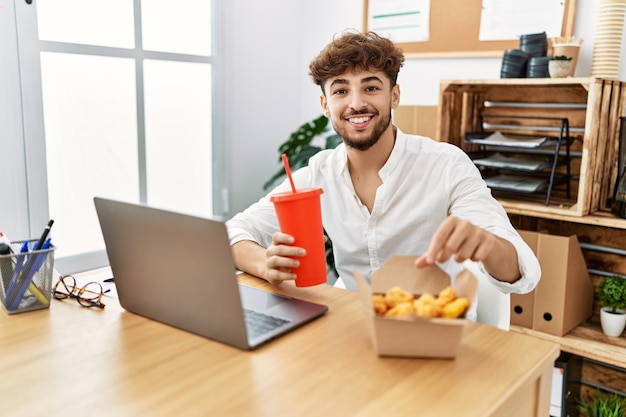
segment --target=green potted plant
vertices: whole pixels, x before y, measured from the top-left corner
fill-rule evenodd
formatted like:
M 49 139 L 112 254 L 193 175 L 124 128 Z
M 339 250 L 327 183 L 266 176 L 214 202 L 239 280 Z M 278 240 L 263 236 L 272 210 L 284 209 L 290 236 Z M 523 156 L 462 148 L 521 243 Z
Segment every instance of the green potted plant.
M 562 55 L 552 56 L 548 64 L 548 71 L 551 78 L 562 78 L 567 76 L 570 72 L 571 67 L 572 63 L 572 57 Z
M 589 399 L 581 399 L 577 401 L 577 407 L 581 417 L 621 417 L 626 416 L 626 398 L 620 396 L 614 393 L 604 395 L 597 389 L 595 396 Z
M 278 151 L 278 160 L 280 167 L 276 173 L 263 185 L 263 190 L 268 191 L 275 186 L 285 178 L 286 174 L 282 160 L 282 153 L 287 156 L 291 170 L 294 171 L 300 168 L 308 165 L 309 158 L 324 149 L 333 149 L 342 143 L 342 139 L 333 129 L 328 126 L 329 120 L 326 116 L 322 115 L 313 120 L 302 124 L 298 129 L 291 133 L 288 139 L 279 146 Z M 338 276 L 335 266 L 332 248 L 332 242 L 327 237 L 326 244 L 326 255 L 329 283 L 332 284 Z
M 614 274 L 603 279 L 597 287 L 597 292 L 600 302 L 603 306 L 600 311 L 601 315 L 601 323 L 603 331 L 607 336 L 620 336 L 622 333 L 626 324 L 626 279 L 619 275 Z

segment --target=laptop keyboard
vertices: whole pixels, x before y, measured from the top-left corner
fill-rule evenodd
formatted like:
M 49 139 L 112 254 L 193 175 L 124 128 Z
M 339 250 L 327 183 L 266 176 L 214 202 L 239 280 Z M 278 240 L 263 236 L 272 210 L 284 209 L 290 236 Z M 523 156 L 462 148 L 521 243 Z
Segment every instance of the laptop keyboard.
M 285 324 L 289 323 L 289 320 L 287 320 L 244 308 L 245 319 L 249 337 L 254 338 L 273 330 Z

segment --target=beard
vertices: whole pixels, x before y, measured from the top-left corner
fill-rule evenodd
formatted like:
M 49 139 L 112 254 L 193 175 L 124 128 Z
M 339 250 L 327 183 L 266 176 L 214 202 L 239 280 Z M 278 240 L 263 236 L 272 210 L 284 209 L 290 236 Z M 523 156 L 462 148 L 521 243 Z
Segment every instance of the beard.
M 373 126 L 372 134 L 366 138 L 361 138 L 351 137 L 348 133 L 346 128 L 342 128 L 332 119 L 333 128 L 342 138 L 345 145 L 354 149 L 361 151 L 365 151 L 369 149 L 377 143 L 385 131 L 389 126 L 391 122 L 391 111 L 386 116 L 377 121 Z M 350 114 L 350 116 L 361 114 L 372 113 L 368 111 L 363 112 L 355 112 Z

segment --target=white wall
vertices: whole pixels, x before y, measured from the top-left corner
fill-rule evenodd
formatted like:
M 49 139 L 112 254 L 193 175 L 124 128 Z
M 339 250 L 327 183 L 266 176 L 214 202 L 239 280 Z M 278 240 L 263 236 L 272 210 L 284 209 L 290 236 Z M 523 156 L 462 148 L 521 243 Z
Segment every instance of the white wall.
M 363 0 L 317 0 L 313 2 L 294 2 L 290 0 L 269 0 L 261 4 L 244 0 L 233 0 L 232 30 L 228 33 L 234 36 L 233 53 L 233 73 L 237 78 L 229 80 L 229 113 L 226 118 L 231 129 L 226 137 L 232 145 L 232 153 L 229 158 L 230 172 L 230 215 L 244 208 L 263 195 L 262 185 L 279 166 L 277 148 L 299 125 L 320 115 L 319 88 L 312 83 L 308 75 L 308 64 L 333 36 L 349 28 L 362 28 L 363 16 Z M 401 89 L 401 103 L 409 105 L 438 105 L 439 81 L 449 79 L 490 79 L 499 78 L 501 58 L 466 59 L 446 58 L 442 59 L 410 59 L 406 61 L 398 79 Z M 590 76 L 596 17 L 599 0 L 578 0 L 574 34 L 583 39 L 575 76 L 583 77 Z M 621 64 L 619 80 L 626 80 L 626 68 Z
M 247 205 L 261 194 L 263 182 L 268 179 L 276 168 L 278 158 L 277 147 L 289 134 L 293 125 L 284 121 L 300 120 L 297 84 L 301 71 L 297 57 L 299 53 L 299 36 L 293 36 L 300 33 L 298 3 L 286 0 L 267 0 L 262 2 L 241 0 L 229 0 L 225 9 L 223 18 L 218 21 L 223 37 L 217 39 L 217 53 L 226 59 L 226 67 L 222 68 L 224 105 L 220 110 L 224 123 L 223 137 L 215 139 L 224 141 L 229 159 L 224 165 L 226 181 L 230 189 L 230 200 L 231 210 L 239 210 Z

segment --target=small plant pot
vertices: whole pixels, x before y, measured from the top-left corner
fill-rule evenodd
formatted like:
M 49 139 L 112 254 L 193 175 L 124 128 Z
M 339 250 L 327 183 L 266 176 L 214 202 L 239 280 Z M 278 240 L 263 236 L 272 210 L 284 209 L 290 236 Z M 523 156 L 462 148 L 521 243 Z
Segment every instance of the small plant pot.
M 550 60 L 548 66 L 548 70 L 551 78 L 562 78 L 568 76 L 571 69 L 572 64 L 571 60 Z
M 569 71 L 568 76 L 574 76 L 575 71 L 580 50 L 581 46 L 580 44 L 572 44 L 574 43 L 566 44 L 557 43 L 552 45 L 552 56 L 558 56 L 563 55 L 571 58 L 571 66 Z
M 607 307 L 603 307 L 600 312 L 601 314 L 601 323 L 602 329 L 605 335 L 612 337 L 619 337 L 623 332 L 626 325 L 626 310 L 619 310 L 615 313 L 611 313 Z

